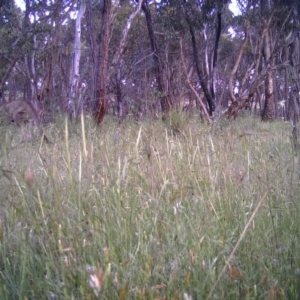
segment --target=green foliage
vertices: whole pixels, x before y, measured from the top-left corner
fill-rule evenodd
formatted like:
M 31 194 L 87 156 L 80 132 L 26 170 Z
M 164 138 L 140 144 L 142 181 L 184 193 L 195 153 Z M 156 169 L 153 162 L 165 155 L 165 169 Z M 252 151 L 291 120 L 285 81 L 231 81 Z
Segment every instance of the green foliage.
M 29 143 L 19 143 L 19 134 L 13 125 L 0 128 L 0 137 L 5 143 L 0 143 L 0 199 L 1 203 L 0 218 L 0 299 L 153 299 L 157 298 L 180 299 L 206 299 L 239 238 L 243 239 L 213 293 L 213 299 L 266 299 L 275 293 L 277 298 L 295 299 L 299 293 L 300 252 L 299 239 L 299 159 L 294 156 L 290 140 L 290 125 L 282 122 L 262 123 L 252 118 L 240 118 L 234 123 L 220 122 L 211 127 L 193 119 L 185 120 L 183 115 L 172 113 L 170 118 L 182 134 L 172 135 L 169 126 L 160 121 L 138 124 L 127 121 L 119 128 L 116 120 L 105 119 L 101 128 L 97 128 L 87 116 L 81 124 L 70 124 L 61 118 L 58 125 L 46 128 L 45 133 L 56 145 L 43 145 L 37 139 Z M 246 234 L 241 234 L 263 195 L 267 195 Z

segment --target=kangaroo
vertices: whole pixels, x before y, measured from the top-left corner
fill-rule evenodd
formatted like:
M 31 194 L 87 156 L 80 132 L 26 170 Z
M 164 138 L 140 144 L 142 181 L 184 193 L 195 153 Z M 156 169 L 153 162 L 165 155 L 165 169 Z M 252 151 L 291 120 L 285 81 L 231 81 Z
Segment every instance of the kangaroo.
M 22 128 L 24 123 L 28 121 L 33 121 L 38 128 L 41 136 L 42 136 L 46 143 L 51 143 L 48 139 L 44 134 L 42 127 L 41 121 L 39 117 L 38 113 L 33 104 L 27 101 L 17 100 L 4 104 L 1 108 L 1 109 L 4 113 L 6 117 L 7 123 L 14 122 L 15 122 L 18 127 Z

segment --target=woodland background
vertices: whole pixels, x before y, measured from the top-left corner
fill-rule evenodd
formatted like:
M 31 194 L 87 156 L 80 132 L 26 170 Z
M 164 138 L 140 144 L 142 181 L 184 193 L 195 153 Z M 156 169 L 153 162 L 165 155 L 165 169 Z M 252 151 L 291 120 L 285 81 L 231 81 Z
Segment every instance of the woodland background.
M 278 118 L 291 119 L 296 127 L 299 111 L 299 65 L 300 60 L 299 41 L 300 3 L 296 0 L 237 0 L 240 15 L 234 15 L 229 8 L 230 0 L 170 0 L 152 1 L 104 0 L 100 1 L 88 0 L 52 0 L 46 1 L 24 0 L 25 10 L 21 10 L 12 0 L 1 0 L 0 5 L 0 90 L 3 100 L 25 99 L 35 102 L 44 118 L 50 120 L 60 111 L 66 111 L 75 118 L 83 111 L 94 111 L 97 123 L 101 123 L 106 113 L 117 115 L 121 123 L 127 115 L 138 119 L 168 114 L 171 109 L 180 107 L 189 111 L 196 108 L 202 117 L 211 121 L 212 117 L 224 114 L 234 118 L 240 110 L 247 108 L 261 115 L 263 120 Z
M 0 127 L 0 299 L 138 299 L 173 300 L 212 299 L 299 299 L 300 291 L 300 200 L 300 151 L 297 126 L 299 113 L 299 40 L 300 0 L 237 0 L 241 14 L 234 16 L 229 7 L 230 1 L 187 0 L 135 1 L 109 0 L 98 1 L 26 0 L 23 11 L 11 0 L 0 0 L 0 89 L 2 102 L 18 99 L 32 101 L 44 123 L 43 129 L 51 143 L 44 143 L 40 136 L 35 139 L 29 124 L 20 130 L 14 124 Z

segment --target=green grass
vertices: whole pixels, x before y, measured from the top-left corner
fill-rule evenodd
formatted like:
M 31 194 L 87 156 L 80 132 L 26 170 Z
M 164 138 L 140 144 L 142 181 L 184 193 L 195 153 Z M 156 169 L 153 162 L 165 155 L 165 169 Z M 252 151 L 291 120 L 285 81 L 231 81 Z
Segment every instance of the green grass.
M 212 126 L 201 123 L 198 119 L 176 115 L 164 125 L 160 120 L 138 123 L 127 120 L 118 128 L 116 120 L 107 117 L 101 127 L 97 128 L 88 116 L 83 123 L 68 124 L 62 119 L 44 130 L 54 145 L 42 144 L 37 134 L 30 142 L 21 142 L 22 137 L 13 125 L 0 128 L 0 202 L 0 299 L 208 299 L 296 299 L 300 293 L 300 198 L 299 179 L 300 175 L 299 154 L 293 152 L 290 124 L 282 122 L 262 123 L 258 119 L 247 117 L 232 122 L 221 120 Z

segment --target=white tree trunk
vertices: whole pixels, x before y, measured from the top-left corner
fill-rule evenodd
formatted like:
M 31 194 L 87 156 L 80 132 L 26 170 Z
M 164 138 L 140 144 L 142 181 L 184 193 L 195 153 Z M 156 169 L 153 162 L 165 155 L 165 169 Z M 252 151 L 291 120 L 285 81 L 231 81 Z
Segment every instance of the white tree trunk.
M 79 105 L 80 103 L 81 93 L 79 85 L 80 77 L 79 69 L 80 65 L 81 49 L 81 21 L 86 9 L 86 5 L 85 0 L 81 0 L 76 20 L 75 31 L 74 52 L 73 63 L 71 67 L 70 78 L 70 86 L 68 104 L 68 109 L 74 118 L 77 116 Z

